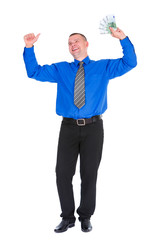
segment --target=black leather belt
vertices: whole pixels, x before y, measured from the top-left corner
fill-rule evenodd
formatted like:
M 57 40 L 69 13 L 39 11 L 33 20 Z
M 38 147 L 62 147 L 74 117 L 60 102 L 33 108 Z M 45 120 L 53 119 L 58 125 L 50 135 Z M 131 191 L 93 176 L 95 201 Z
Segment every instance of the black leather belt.
M 80 126 L 85 126 L 86 124 L 90 124 L 95 122 L 101 119 L 102 119 L 102 115 L 98 115 L 94 116 L 90 118 L 76 119 L 78 120 L 71 118 L 67 118 L 63 117 L 63 121 L 73 124 Z

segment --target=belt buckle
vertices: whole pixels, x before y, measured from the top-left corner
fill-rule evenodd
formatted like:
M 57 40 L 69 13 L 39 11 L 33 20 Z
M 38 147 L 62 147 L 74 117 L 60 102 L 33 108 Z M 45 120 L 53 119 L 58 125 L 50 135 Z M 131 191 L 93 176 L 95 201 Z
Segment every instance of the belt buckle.
M 85 119 L 77 119 L 76 121 L 78 126 L 85 126 Z M 81 121 L 83 122 L 80 122 Z

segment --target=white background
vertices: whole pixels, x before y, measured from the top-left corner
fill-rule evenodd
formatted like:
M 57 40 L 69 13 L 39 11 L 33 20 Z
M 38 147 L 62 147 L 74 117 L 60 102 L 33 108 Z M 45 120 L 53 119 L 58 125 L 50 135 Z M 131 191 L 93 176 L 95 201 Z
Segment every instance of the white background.
M 20 240 L 84 239 L 103 239 L 114 240 L 121 239 L 125 240 L 160 239 L 160 162 L 160 116 L 159 112 L 160 106 L 160 80 L 159 71 L 160 67 L 159 58 L 160 54 L 159 39 L 159 2 L 155 0 L 149 1 L 130 1 L 126 0 L 104 1 L 45 0 L 11 1 L 5 0 L 0 7 L 1 36 L 0 41 L 1 50 L 0 55 L 0 146 L 0 239 L 6 240 L 13 239 Z M 23 36 L 29 32 L 42 33 L 35 46 L 35 50 L 38 61 L 41 65 L 61 61 L 72 61 L 72 57 L 69 55 L 67 43 L 69 34 L 73 32 L 81 32 L 86 35 L 90 44 L 88 51 L 91 59 L 116 58 L 123 56 L 119 41 L 108 35 L 99 35 L 99 21 L 105 16 L 114 13 L 116 17 L 117 25 L 126 33 L 134 44 L 138 60 L 138 66 L 130 72 L 119 78 L 110 81 L 108 89 L 108 109 L 104 115 L 105 138 L 102 162 L 99 171 L 97 190 L 97 206 L 96 211 L 92 219 L 93 231 L 87 234 L 82 233 L 78 220 L 75 228 L 69 230 L 63 234 L 54 234 L 54 227 L 60 223 L 60 209 L 56 186 L 55 169 L 58 136 L 61 118 L 55 114 L 56 91 L 56 84 L 43 83 L 27 78 L 22 56 L 24 45 Z M 78 163 L 74 183 L 76 206 L 78 208 L 79 200 L 80 184 Z

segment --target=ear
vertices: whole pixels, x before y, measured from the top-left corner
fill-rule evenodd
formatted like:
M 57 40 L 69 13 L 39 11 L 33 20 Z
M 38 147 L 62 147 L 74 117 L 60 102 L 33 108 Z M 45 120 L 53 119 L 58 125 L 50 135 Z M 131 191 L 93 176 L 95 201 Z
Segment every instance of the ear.
M 88 47 L 89 46 L 89 42 L 87 41 L 86 43 L 86 47 Z

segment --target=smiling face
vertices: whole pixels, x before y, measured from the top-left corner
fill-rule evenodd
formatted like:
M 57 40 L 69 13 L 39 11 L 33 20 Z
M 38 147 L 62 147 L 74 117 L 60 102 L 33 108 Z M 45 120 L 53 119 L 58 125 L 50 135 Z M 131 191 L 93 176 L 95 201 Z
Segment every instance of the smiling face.
M 84 37 L 79 34 L 76 34 L 71 36 L 70 35 L 68 43 L 69 47 L 69 51 L 74 58 L 75 59 L 81 61 L 85 58 L 86 58 L 88 54 L 87 53 L 88 43 Z

